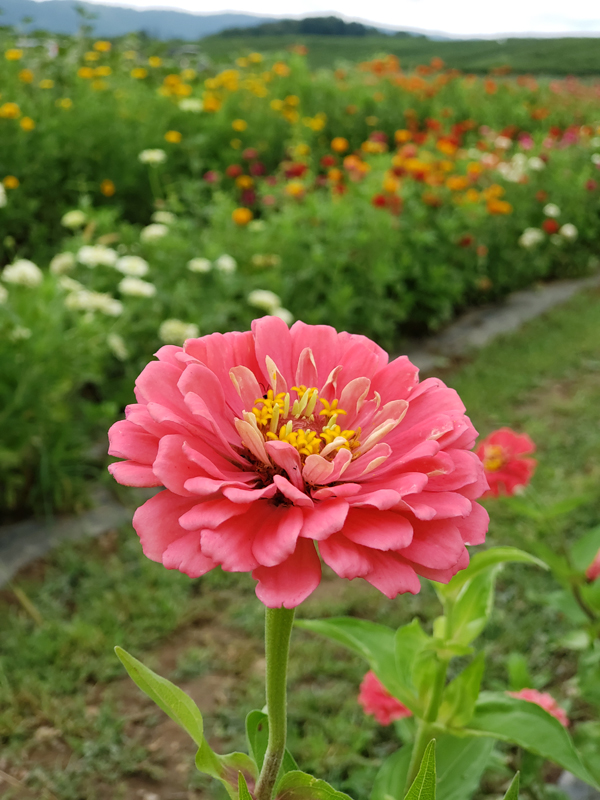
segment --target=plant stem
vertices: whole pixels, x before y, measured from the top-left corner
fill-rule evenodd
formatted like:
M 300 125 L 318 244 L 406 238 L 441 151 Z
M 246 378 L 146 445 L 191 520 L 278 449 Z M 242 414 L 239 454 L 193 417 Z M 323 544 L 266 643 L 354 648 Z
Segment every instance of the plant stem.
M 255 789 L 255 800 L 271 800 L 274 788 L 284 756 L 286 739 L 286 686 L 289 646 L 294 615 L 294 609 L 276 608 L 266 608 L 265 627 L 266 677 L 266 696 L 269 732 L 267 749 L 261 771 Z
M 23 590 L 11 584 L 9 584 L 16 598 L 24 609 L 38 626 L 43 626 L 43 618 L 41 614 L 34 604 Z

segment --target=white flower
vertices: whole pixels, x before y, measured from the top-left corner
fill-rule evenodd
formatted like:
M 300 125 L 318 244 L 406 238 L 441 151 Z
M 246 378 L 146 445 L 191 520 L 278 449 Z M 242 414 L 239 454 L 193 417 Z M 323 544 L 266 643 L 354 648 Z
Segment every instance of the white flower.
M 0 305 L 1 305 L 5 304 L 8 298 L 8 292 L 6 288 L 4 286 L 0 285 Z
M 155 285 L 136 277 L 125 277 L 119 284 L 118 288 L 121 293 L 126 295 L 142 297 L 151 297 L 155 295 L 157 290 Z
M 107 345 L 116 358 L 122 361 L 125 361 L 129 355 L 125 342 L 119 334 L 112 333 L 107 336 Z
M 594 148 L 600 148 L 600 137 L 595 136 L 597 137 L 593 137 L 590 141 L 590 145 Z
M 109 316 L 119 316 L 123 310 L 123 304 L 118 300 L 107 294 L 82 289 L 74 292 L 68 295 L 65 300 L 65 306 L 72 310 L 93 312 L 94 311 L 99 311 Z
M 126 255 L 119 258 L 116 263 L 115 266 L 118 271 L 125 275 L 141 277 L 147 274 L 149 270 L 149 265 L 147 261 L 140 257 L 135 255 Z
M 153 213 L 151 218 L 153 222 L 157 223 L 161 223 L 166 225 L 173 224 L 176 220 L 176 216 L 172 213 L 168 211 L 160 210 Z
M 151 165 L 156 165 L 162 163 L 166 160 L 166 152 L 161 149 L 147 149 L 139 153 L 138 158 L 140 162 Z
M 226 273 L 231 273 L 235 271 L 237 267 L 237 263 L 235 259 L 231 256 L 227 254 L 222 254 L 215 262 L 215 267 L 220 271 Z
M 180 100 L 179 105 L 180 110 L 188 112 L 199 112 L 203 110 L 203 104 L 201 100 L 196 98 L 184 98 Z
M 158 332 L 159 338 L 166 344 L 182 345 L 186 339 L 199 337 L 199 329 L 197 325 L 192 323 L 186 323 L 180 320 L 174 319 L 168 319 L 161 324 Z
M 206 258 L 202 257 L 197 257 L 191 259 L 187 264 L 187 269 L 193 272 L 204 273 L 208 272 L 212 269 L 212 264 L 210 260 Z
M 556 218 L 560 216 L 561 212 L 560 208 L 556 204 L 548 203 L 543 207 L 543 212 L 547 217 Z
M 528 249 L 536 245 L 544 240 L 544 234 L 542 230 L 538 228 L 528 227 L 523 232 L 519 238 L 518 242 L 521 247 Z
M 600 153 L 596 153 L 592 154 L 591 159 L 592 163 L 597 166 L 600 165 Z
M 529 158 L 527 163 L 529 168 L 534 171 L 542 171 L 546 166 L 545 162 L 540 158 L 536 156 L 533 156 Z
M 559 230 L 559 234 L 564 238 L 569 241 L 575 241 L 578 236 L 578 230 L 574 224 L 570 223 L 565 223 Z
M 85 213 L 82 210 L 77 209 L 66 212 L 61 219 L 61 224 L 66 227 L 72 229 L 80 227 L 86 223 L 87 217 Z
M 76 259 L 74 253 L 66 251 L 62 253 L 56 254 L 52 259 L 50 263 L 50 271 L 56 275 L 60 275 L 70 271 L 76 266 Z
M 85 287 L 79 282 L 67 276 L 62 275 L 59 279 L 59 285 L 66 291 L 71 292 L 75 292 L 85 290 Z
M 520 168 L 524 168 L 527 162 L 527 156 L 522 153 L 517 153 L 512 156 L 511 163 L 516 167 Z
M 30 338 L 33 332 L 29 329 L 21 326 L 16 326 L 10 334 L 10 338 L 13 342 L 21 340 L 26 340 Z
M 523 170 L 519 163 L 514 164 L 511 162 L 502 162 L 497 165 L 497 171 L 502 175 L 504 179 L 510 182 L 518 182 L 523 178 L 524 174 Z
M 512 140 L 508 137 L 500 135 L 495 138 L 494 144 L 496 148 L 505 150 L 509 148 L 512 144 Z
M 250 221 L 247 226 L 247 229 L 251 231 L 258 232 L 263 231 L 266 227 L 266 222 L 260 219 L 256 219 Z
M 19 259 L 12 264 L 5 267 L 1 275 L 3 281 L 10 283 L 17 284 L 33 288 L 38 286 L 43 280 L 43 273 L 34 263 L 26 259 Z
M 163 237 L 169 233 L 168 228 L 165 224 L 157 223 L 153 223 L 142 229 L 140 233 L 140 239 L 145 242 L 153 242 Z
M 0 207 L 5 207 L 7 204 L 7 198 L 6 191 L 4 185 L 0 183 Z
M 287 309 L 281 307 L 274 309 L 270 315 L 278 317 L 284 321 L 289 327 L 294 321 L 294 317 L 292 313 Z
M 272 314 L 274 310 L 281 307 L 281 299 L 273 292 L 269 290 L 258 289 L 250 292 L 247 298 L 248 303 L 253 306 L 264 310 L 271 314 Z
M 118 253 L 113 249 L 101 244 L 95 245 L 86 245 L 80 248 L 77 254 L 77 258 L 80 263 L 90 268 L 94 268 L 100 265 L 114 267 L 118 259 Z

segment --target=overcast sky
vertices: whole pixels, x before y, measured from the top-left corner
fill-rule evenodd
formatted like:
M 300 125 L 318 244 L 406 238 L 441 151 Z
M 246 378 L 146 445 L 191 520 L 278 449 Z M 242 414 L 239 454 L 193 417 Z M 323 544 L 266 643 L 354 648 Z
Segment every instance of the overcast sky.
M 444 32 L 459 35 L 517 33 L 530 32 L 544 34 L 571 33 L 600 34 L 600 0 L 497 0 L 490 2 L 478 0 L 357 0 L 246 0 L 90 0 L 107 4 L 143 8 L 170 8 L 202 13 L 233 11 L 272 16 L 324 15 L 330 12 L 348 19 L 355 19 L 394 27 Z

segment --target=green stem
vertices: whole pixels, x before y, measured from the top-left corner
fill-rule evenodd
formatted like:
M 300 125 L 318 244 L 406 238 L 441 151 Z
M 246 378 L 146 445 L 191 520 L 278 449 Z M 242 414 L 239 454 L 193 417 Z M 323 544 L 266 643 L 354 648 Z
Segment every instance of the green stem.
M 433 737 L 433 724 L 437 719 L 445 685 L 449 659 L 439 659 L 434 681 L 432 692 L 424 718 L 418 722 L 417 730 L 406 781 L 405 793 L 407 792 L 418 773 L 426 747 Z
M 43 617 L 37 608 L 24 591 L 18 587 L 14 586 L 13 584 L 9 584 L 9 586 L 12 590 L 16 598 L 24 609 L 38 626 L 43 626 Z
M 294 616 L 294 609 L 276 608 L 266 608 L 265 629 L 266 675 L 266 696 L 269 732 L 267 749 L 261 771 L 255 789 L 255 800 L 272 800 L 273 791 L 283 760 L 286 741 L 286 683 L 289 646 Z

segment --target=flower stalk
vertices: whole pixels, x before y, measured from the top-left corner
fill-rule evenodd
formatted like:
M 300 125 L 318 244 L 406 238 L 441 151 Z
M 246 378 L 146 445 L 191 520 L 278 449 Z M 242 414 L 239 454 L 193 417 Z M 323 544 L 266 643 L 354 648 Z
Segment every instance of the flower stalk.
M 285 751 L 287 727 L 286 689 L 289 648 L 295 609 L 267 608 L 265 620 L 266 688 L 266 693 L 269 733 L 267 749 L 255 790 L 255 800 L 272 800 L 273 791 L 281 766 Z

